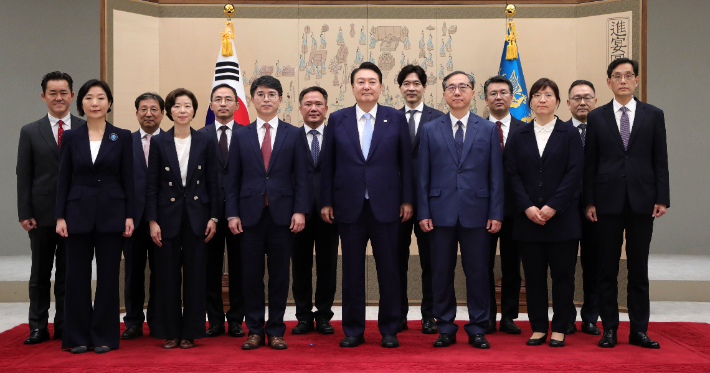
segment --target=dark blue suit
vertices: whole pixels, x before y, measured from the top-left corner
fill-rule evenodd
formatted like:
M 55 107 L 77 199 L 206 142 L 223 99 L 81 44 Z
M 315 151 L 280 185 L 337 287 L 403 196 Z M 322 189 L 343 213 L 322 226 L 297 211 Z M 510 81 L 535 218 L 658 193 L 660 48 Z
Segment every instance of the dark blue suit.
M 57 186 L 56 219 L 66 219 L 68 235 L 66 240 L 67 268 L 65 307 L 65 326 L 62 347 L 67 348 L 82 346 L 107 346 L 113 349 L 119 348 L 119 277 L 121 252 L 124 242 L 122 235 L 127 218 L 134 218 L 134 195 L 131 132 L 116 127 L 107 122 L 96 161 L 92 161 L 87 125 L 68 131 L 63 134 Z M 97 264 L 97 287 L 94 306 L 92 310 L 91 288 L 92 260 L 95 253 Z
M 407 277 L 409 262 L 411 238 L 413 229 L 416 237 L 422 274 L 421 275 L 422 287 L 421 312 L 423 317 L 433 317 L 433 298 L 431 280 L 431 250 L 429 234 L 422 231 L 416 218 L 417 212 L 417 201 L 415 188 L 414 209 L 412 218 L 400 224 L 400 230 L 398 246 L 402 320 L 406 319 L 409 307 Z M 423 125 L 428 122 L 444 115 L 441 111 L 424 105 L 415 137 L 412 141 L 412 151 L 411 155 L 413 174 L 413 185 L 416 185 L 418 174 L 418 163 L 419 147 Z M 409 108 L 405 106 L 399 110 L 406 112 Z
M 456 300 L 454 290 L 454 276 L 459 242 L 461 250 L 462 263 L 466 278 L 469 321 L 464 327 L 468 335 L 483 334 L 488 324 L 490 310 L 489 303 L 488 267 L 490 234 L 485 230 L 488 220 L 503 220 L 504 201 L 502 156 L 497 128 L 494 124 L 470 112 L 468 120 L 460 160 L 457 154 L 452 123 L 449 115 L 443 116 L 424 125 L 419 152 L 418 220 L 432 219 L 431 244 L 437 249 L 432 252 L 432 262 L 434 298 L 434 313 L 440 333 L 455 334 L 459 327 L 454 323 L 456 312 Z
M 581 225 L 578 207 L 583 164 L 583 148 L 577 128 L 558 119 L 540 157 L 533 123 L 529 123 L 510 137 L 507 147 L 506 167 L 514 198 L 515 218 L 513 238 L 518 241 L 525 272 L 528 313 L 533 332 L 548 332 L 548 311 L 547 271 L 549 265 L 552 281 L 553 307 L 554 314 L 551 326 L 553 332 L 564 333 L 566 324 L 573 317 L 575 310 L 573 302 L 574 288 L 574 277 L 578 243 L 581 233 Z M 556 210 L 555 215 L 542 226 L 526 217 L 525 210 L 533 206 L 540 208 L 548 206 Z
M 303 145 L 305 134 L 301 129 L 279 120 L 268 169 L 265 169 L 255 121 L 236 132 L 231 142 L 229 169 L 226 181 L 226 217 L 240 217 L 243 228 L 241 235 L 243 292 L 245 299 L 245 320 L 250 334 L 274 336 L 283 336 L 285 329 L 283 319 L 288 293 L 290 260 L 293 248 L 294 235 L 289 229 L 293 213 L 310 213 L 306 150 Z M 264 254 L 268 255 L 269 292 L 269 320 L 264 324 Z M 268 206 L 264 205 L 268 195 Z
M 343 273 L 343 326 L 346 336 L 360 336 L 365 332 L 365 253 L 367 241 L 371 241 L 377 268 L 380 295 L 379 328 L 382 335 L 396 335 L 401 317 L 397 246 L 401 203 L 413 203 L 411 152 L 411 142 L 405 116 L 401 111 L 378 105 L 368 157 L 364 157 L 360 143 L 355 106 L 342 109 L 331 114 L 325 131 L 322 151 L 323 163 L 321 191 L 323 206 L 332 206 L 341 238 Z M 370 199 L 365 199 L 366 189 Z
M 219 209 L 216 151 L 209 135 L 190 129 L 191 137 L 186 182 L 183 187 L 175 141 L 174 128 L 151 139 L 145 212 L 145 220 L 156 221 L 161 230 L 162 247 L 154 247 L 156 262 L 155 327 L 150 331 L 153 337 L 168 339 L 195 339 L 205 337 L 205 272 L 206 266 L 205 233 L 209 219 L 218 217 Z

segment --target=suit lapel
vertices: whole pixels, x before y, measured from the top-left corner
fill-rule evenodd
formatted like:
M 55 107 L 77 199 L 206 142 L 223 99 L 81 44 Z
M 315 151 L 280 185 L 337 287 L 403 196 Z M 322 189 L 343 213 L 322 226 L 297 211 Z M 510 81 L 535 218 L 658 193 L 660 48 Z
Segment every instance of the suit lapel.
M 278 127 L 273 149 L 272 150 L 272 154 L 269 162 L 269 166 L 268 170 L 270 171 L 272 167 L 275 162 L 275 160 L 278 156 L 279 151 L 285 139 L 288 135 L 287 130 L 288 132 L 287 124 L 278 119 Z
M 40 133 L 47 143 L 48 147 L 52 149 L 52 151 L 58 159 L 59 157 L 59 148 L 51 127 L 51 123 L 49 121 L 48 116 L 46 116 L 39 120 L 39 124 L 38 128 Z
M 244 130 L 249 131 L 248 136 L 248 142 L 250 143 L 255 155 L 256 159 L 261 161 L 262 166 L 263 164 L 263 158 L 259 144 L 257 125 L 256 127 L 256 121 L 248 125 Z M 264 170 L 265 174 L 267 172 Z
M 621 138 L 619 128 L 617 124 L 614 112 L 613 104 L 613 100 L 603 107 L 604 116 L 609 127 L 612 135 L 617 141 L 618 145 L 624 150 L 623 142 Z
M 191 135 L 191 141 L 189 157 L 188 162 L 188 167 L 186 179 L 186 185 L 190 185 L 189 184 L 193 175 L 198 165 L 197 162 L 199 162 L 199 158 L 198 156 L 204 147 L 204 143 L 199 138 L 195 136 L 196 131 L 190 127 Z
M 465 159 L 471 148 L 478 129 L 478 120 L 474 113 L 469 113 L 469 116 L 467 126 L 461 158 L 461 160 Z
M 74 136 L 76 147 L 79 153 L 84 157 L 86 162 L 91 165 L 92 169 L 94 166 L 94 162 L 92 162 L 91 152 L 88 133 L 88 126 L 83 126 L 75 131 L 81 131 L 79 134 Z
M 307 137 L 308 136 L 307 133 L 305 137 L 304 135 L 304 141 L 306 148 L 308 152 L 308 157 L 307 157 L 311 166 L 315 168 L 317 161 L 315 164 L 314 162 L 312 154 L 311 149 L 308 144 Z M 308 126 L 304 124 L 304 127 L 309 128 Z M 319 155 L 319 162 L 321 157 Z
M 105 130 L 96 159 L 94 163 L 95 165 L 100 163 L 101 160 L 112 150 L 116 143 L 118 139 L 116 136 L 116 140 L 111 140 L 110 137 L 113 134 L 117 136 L 116 132 L 116 127 L 107 122 L 106 121 L 106 126 Z
M 217 136 L 217 129 L 218 123 L 216 122 L 212 125 L 205 126 L 206 131 L 211 138 L 214 143 L 218 159 L 222 168 L 224 168 L 226 161 L 223 156 L 221 150 L 219 142 Z M 231 131 L 234 132 L 234 129 Z M 237 125 L 236 123 L 233 125 Z
M 356 112 L 354 105 L 351 109 L 344 113 L 343 121 L 346 132 L 349 136 L 357 154 L 359 154 L 360 159 L 364 164 L 365 159 L 362 153 L 362 147 L 360 143 L 359 136 L 358 126 Z M 348 117 L 352 117 L 352 120 L 347 120 Z
M 543 153 L 541 157 L 541 162 L 544 164 L 548 154 L 551 152 L 548 150 L 553 148 L 558 140 L 562 137 L 562 133 L 566 130 L 561 126 L 562 122 L 558 118 L 554 125 L 555 127 L 553 128 L 549 138 L 544 149 L 543 148 Z
M 373 155 L 376 148 L 387 129 L 389 127 L 388 112 L 385 111 L 383 106 L 378 106 L 378 113 L 375 119 L 375 123 L 371 143 L 368 154 L 367 160 L 371 159 L 372 155 Z
M 424 124 L 430 121 L 431 114 L 431 110 L 428 106 L 424 105 L 422 114 L 418 125 L 415 133 L 415 137 L 412 148 L 412 152 L 415 152 L 418 148 L 420 141 L 421 135 L 421 131 Z
M 453 129 L 450 119 L 449 115 L 444 115 L 439 122 L 439 129 L 448 148 L 455 164 L 458 164 L 458 159 L 455 145 Z
M 145 156 L 143 150 L 143 146 L 141 140 L 141 135 L 140 131 L 137 131 L 132 134 L 133 144 L 133 148 L 135 155 L 139 159 L 144 160 Z M 147 165 L 146 162 L 142 161 L 138 163 L 142 164 L 142 169 L 145 170 L 147 169 Z
M 636 136 L 636 133 L 640 130 L 643 123 L 643 119 L 645 115 L 645 107 L 642 102 L 636 100 L 636 110 L 633 124 L 630 135 L 630 136 L 628 145 L 629 149 L 633 141 Z
M 533 158 L 538 165 L 541 165 L 541 157 L 537 146 L 537 142 L 532 122 L 528 127 L 520 130 L 520 135 L 523 140 L 523 142 L 528 149 L 528 152 L 534 154 L 534 157 L 529 158 Z
M 176 149 L 174 138 L 174 127 L 173 127 L 163 135 L 156 137 L 159 139 L 164 141 L 164 147 L 166 154 L 171 169 L 174 174 L 180 182 L 178 184 L 180 188 L 183 188 L 181 180 L 181 175 L 179 166 L 179 162 Z

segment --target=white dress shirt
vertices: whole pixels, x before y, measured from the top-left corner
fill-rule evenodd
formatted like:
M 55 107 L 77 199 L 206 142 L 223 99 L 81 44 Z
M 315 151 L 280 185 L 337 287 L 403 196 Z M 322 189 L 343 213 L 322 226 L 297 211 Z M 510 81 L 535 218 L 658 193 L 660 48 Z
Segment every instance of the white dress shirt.
M 227 145 L 229 149 L 229 147 L 231 143 L 232 131 L 232 129 L 234 125 L 234 121 L 233 120 L 226 124 L 227 128 L 225 132 L 226 132 L 227 140 Z M 221 136 L 221 131 L 220 129 L 223 124 L 219 123 L 220 122 L 215 121 L 214 125 L 215 125 L 218 144 Z M 263 139 L 259 141 L 261 142 Z
M 316 128 L 312 128 L 305 124 L 304 124 L 303 128 L 306 133 L 306 134 L 308 145 L 309 155 L 313 140 L 313 134 L 310 133 L 311 130 L 316 130 L 317 134 L 316 135 L 321 149 L 322 151 L 323 141 L 323 137 L 324 125 L 322 124 Z
M 272 151 L 275 141 L 278 124 L 278 118 L 275 116 L 268 121 L 265 121 L 258 117 L 256 121 L 259 145 L 261 149 L 266 133 L 266 129 L 264 126 L 265 123 L 269 123 L 270 127 L 271 145 Z
M 613 101 L 613 105 L 614 113 L 616 120 L 617 126 L 621 132 L 620 126 L 621 124 L 620 122 L 622 114 L 621 106 L 626 106 L 627 110 L 627 115 L 629 119 L 629 133 L 631 133 L 634 121 L 636 108 L 637 104 L 635 99 L 632 98 L 630 102 L 625 105 L 621 105 L 615 98 Z
M 146 136 L 149 133 L 145 132 L 141 127 L 139 130 L 140 132 L 141 144 L 144 150 L 147 141 Z M 161 131 L 161 129 L 159 128 L 154 132 L 153 131 L 152 136 L 154 136 L 158 135 Z
M 65 131 L 71 129 L 71 115 L 72 114 L 68 113 L 67 114 L 64 118 L 56 118 L 54 117 L 50 114 L 48 114 L 48 118 L 50 122 L 51 127 L 54 137 L 55 141 L 58 142 L 58 121 L 61 119 L 63 122 L 63 128 Z
M 503 134 L 503 140 L 504 146 L 507 142 L 507 140 L 510 128 L 511 120 L 512 116 L 509 112 L 508 115 L 502 119 L 496 119 L 494 116 L 490 115 L 488 119 L 495 124 L 498 121 L 502 122 L 501 123 L 501 127 Z
M 95 163 L 101 144 L 102 140 L 98 140 L 94 141 L 90 141 L 90 148 L 92 160 L 92 163 Z
M 359 105 L 356 105 L 356 110 L 357 126 L 359 134 L 359 139 L 362 150 L 363 141 L 362 143 L 363 137 L 364 128 L 366 121 L 365 116 L 364 118 L 365 111 L 360 108 Z M 371 117 L 370 120 L 372 125 L 373 135 L 374 133 L 375 120 L 377 113 L 378 105 L 377 103 L 369 113 Z
M 467 128 L 468 119 L 470 114 L 470 110 L 463 118 L 459 119 L 457 119 L 454 115 L 450 113 L 450 118 L 452 126 L 454 139 L 455 138 L 457 129 L 458 130 L 457 124 L 457 120 L 462 122 L 462 126 L 464 138 L 465 141 L 465 137 Z
M 538 124 L 537 120 L 534 121 L 534 131 L 535 135 L 540 156 L 542 156 L 546 145 L 549 139 L 554 128 L 557 117 L 554 117 L 552 121 L 543 125 Z
M 187 171 L 188 167 L 190 150 L 191 146 L 191 134 L 185 139 L 174 138 L 179 165 L 182 182 L 182 185 L 185 186 L 186 184 Z
M 414 114 L 415 125 L 414 130 L 415 136 L 417 132 L 423 112 L 424 105 L 423 101 L 414 109 L 410 108 L 410 107 L 405 105 L 405 116 L 408 123 L 411 115 L 407 112 L 410 110 L 417 110 Z

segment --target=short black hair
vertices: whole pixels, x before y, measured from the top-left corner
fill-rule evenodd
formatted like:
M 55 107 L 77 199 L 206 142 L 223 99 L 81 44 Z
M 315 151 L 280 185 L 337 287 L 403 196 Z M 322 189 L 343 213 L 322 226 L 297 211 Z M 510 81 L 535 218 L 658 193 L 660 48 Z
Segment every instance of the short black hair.
M 548 87 L 552 89 L 558 102 L 558 106 L 561 101 L 558 85 L 552 80 L 547 78 L 541 78 L 535 82 L 530 89 L 528 103 L 528 107 L 531 108 L 531 101 L 534 94 Z
M 96 79 L 91 79 L 82 85 L 78 92 L 76 101 L 77 111 L 79 115 L 84 116 L 85 114 L 83 107 L 83 99 L 91 88 L 96 86 L 101 87 L 104 91 L 109 101 L 109 107 L 107 112 L 111 112 L 111 107 L 113 102 L 113 98 L 111 90 L 108 84 L 104 81 Z
M 473 75 L 459 70 L 453 72 L 448 74 L 442 81 L 442 87 L 445 91 L 447 82 L 452 76 L 461 74 L 465 75 L 468 79 L 472 89 L 475 89 L 475 79 Z
M 322 94 L 325 100 L 326 105 L 327 104 L 328 96 L 327 91 L 321 87 L 316 86 L 312 86 L 304 89 L 300 92 L 299 97 L 299 104 L 301 104 L 305 95 L 311 92 L 318 92 Z
M 628 63 L 632 65 L 633 71 L 636 76 L 638 76 L 639 64 L 637 61 L 627 58 L 618 58 L 620 59 L 613 60 L 608 66 L 607 70 L 607 74 L 608 78 L 611 78 L 612 73 L 614 69 L 618 66 L 622 64 Z
M 488 95 L 488 86 L 492 83 L 504 83 L 508 85 L 511 94 L 512 92 L 513 94 L 513 86 L 509 79 L 508 79 L 501 75 L 495 75 L 497 76 L 489 77 L 484 84 L 484 95 Z
M 41 82 L 42 92 L 46 93 L 47 86 L 47 82 L 51 80 L 63 80 L 67 82 L 69 87 L 70 92 L 73 92 L 73 80 L 69 74 L 58 71 L 54 71 L 44 75 Z
M 146 100 L 150 100 L 152 99 L 158 101 L 161 112 L 165 110 L 165 103 L 163 99 L 159 94 L 150 92 L 147 92 L 140 95 L 136 98 L 135 103 L 136 110 L 139 110 L 139 106 L 141 101 Z
M 254 97 L 253 96 L 255 92 L 259 86 L 263 86 L 277 91 L 279 96 L 281 97 L 283 93 L 282 85 L 278 79 L 271 76 L 265 75 L 258 78 L 251 84 L 250 89 L 250 96 Z
M 382 82 L 382 73 L 380 69 L 374 63 L 370 62 L 364 62 L 360 64 L 360 66 L 352 71 L 350 78 L 351 85 L 354 85 L 354 78 L 357 72 L 361 70 L 369 70 L 373 71 L 377 74 L 379 81 L 380 85 Z
M 568 93 L 568 97 L 571 93 L 571 90 L 575 87 L 581 85 L 586 85 L 590 87 L 595 94 L 596 92 L 594 86 L 590 81 L 584 80 L 577 80 L 573 82 L 569 88 Z
M 213 87 L 210 96 L 210 101 L 212 101 L 214 93 L 217 89 L 224 88 L 228 88 L 232 90 L 234 94 L 235 100 L 237 99 L 237 93 L 235 88 L 230 85 L 226 83 L 222 83 Z
M 193 113 L 193 118 L 195 117 L 198 107 L 198 103 L 196 98 L 194 94 L 190 91 L 184 88 L 177 88 L 168 94 L 165 99 L 165 103 L 168 110 L 166 110 L 166 114 L 171 121 L 175 121 L 174 120 L 171 113 L 171 109 L 175 104 L 177 98 L 183 96 L 187 96 L 191 101 L 194 110 Z
M 409 64 L 403 67 L 399 73 L 397 79 L 398 85 L 401 87 L 405 79 L 408 75 L 412 73 L 416 73 L 422 85 L 426 86 L 427 82 L 427 77 L 426 73 L 422 67 L 418 65 Z

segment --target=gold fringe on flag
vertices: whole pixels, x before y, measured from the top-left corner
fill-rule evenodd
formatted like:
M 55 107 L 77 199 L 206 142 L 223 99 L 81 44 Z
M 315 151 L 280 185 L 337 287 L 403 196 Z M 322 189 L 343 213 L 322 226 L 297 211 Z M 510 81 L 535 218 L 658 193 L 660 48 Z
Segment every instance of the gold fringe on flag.
M 513 60 L 518 58 L 518 50 L 516 40 L 521 36 L 516 33 L 515 24 L 513 20 L 509 20 L 507 23 L 507 34 L 505 40 L 508 41 L 508 44 L 506 52 L 506 60 Z
M 233 22 L 228 20 L 225 24 L 225 30 L 219 33 L 222 39 L 222 49 L 221 53 L 223 57 L 233 56 L 233 50 L 232 41 L 235 37 L 233 26 Z

